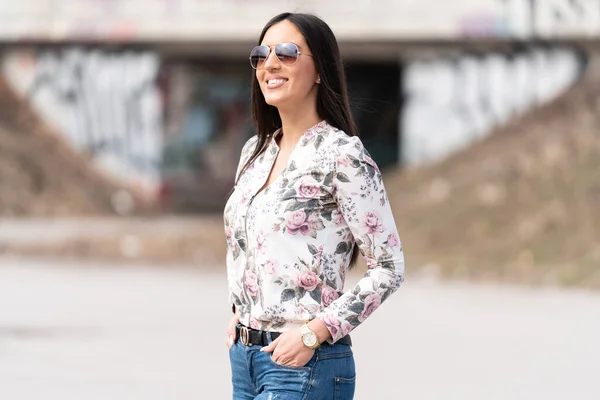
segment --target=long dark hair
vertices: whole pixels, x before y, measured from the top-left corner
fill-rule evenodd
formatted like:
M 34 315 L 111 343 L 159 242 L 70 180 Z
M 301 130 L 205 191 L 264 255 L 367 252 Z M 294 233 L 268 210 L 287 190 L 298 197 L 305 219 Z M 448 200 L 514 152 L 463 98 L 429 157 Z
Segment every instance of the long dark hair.
M 320 118 L 324 119 L 328 124 L 343 131 L 350 136 L 358 136 L 358 132 L 351 112 L 344 67 L 336 38 L 329 26 L 322 20 L 314 15 L 302 13 L 283 13 L 274 17 L 266 24 L 261 33 L 258 42 L 260 44 L 269 28 L 278 23 L 287 20 L 293 23 L 299 30 L 304 37 L 313 57 L 316 69 L 321 82 L 318 86 L 317 101 L 317 112 Z M 277 108 L 266 103 L 256 76 L 256 71 L 253 70 L 251 94 L 251 114 L 258 138 L 257 144 L 253 152 L 241 170 L 238 179 L 245 171 L 261 154 L 265 149 L 270 136 L 278 129 L 282 127 L 281 119 Z M 351 265 L 355 264 L 358 254 L 358 248 L 355 244 L 352 255 Z

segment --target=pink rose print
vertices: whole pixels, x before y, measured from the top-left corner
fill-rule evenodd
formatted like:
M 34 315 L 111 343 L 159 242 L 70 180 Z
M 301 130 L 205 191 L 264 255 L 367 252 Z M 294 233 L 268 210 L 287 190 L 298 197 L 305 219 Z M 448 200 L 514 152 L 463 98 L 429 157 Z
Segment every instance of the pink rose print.
M 266 274 L 273 275 L 275 272 L 275 265 L 273 261 L 269 260 L 265 263 L 263 269 Z
M 367 296 L 364 301 L 365 307 L 362 313 L 358 317 L 359 321 L 362 322 L 366 319 L 371 315 L 373 311 L 379 307 L 381 303 L 381 298 L 376 292 Z
M 229 226 L 227 226 L 225 230 L 226 238 L 227 243 L 231 246 L 229 247 L 233 247 L 233 243 L 232 239 L 234 235 L 233 229 Z
M 261 229 L 257 237 L 256 245 L 256 249 L 263 254 L 265 254 L 266 250 L 266 240 L 265 235 L 263 230 Z
M 353 328 L 352 324 L 346 321 L 343 321 L 342 326 L 342 335 L 345 336 L 349 334 L 352 330 Z
M 337 210 L 334 210 L 332 214 L 332 219 L 335 225 L 338 226 L 342 225 L 344 218 L 343 219 L 343 214 Z
M 371 258 L 370 258 L 366 260 L 366 262 L 368 269 L 371 269 L 377 267 L 378 265 L 377 261 Z
M 339 295 L 336 290 L 328 286 L 324 286 L 323 285 L 321 298 L 322 306 L 325 307 L 329 306 L 331 303 L 339 297 Z
M 345 158 L 337 160 L 337 164 L 342 166 L 346 167 L 350 166 L 350 161 L 346 156 Z
M 250 327 L 253 329 L 260 330 L 260 323 L 255 318 L 251 316 L 250 319 Z
M 305 177 L 302 181 L 298 189 L 298 197 L 306 199 L 312 199 L 316 197 L 319 192 L 319 185 L 317 181 L 311 177 Z
M 338 333 L 342 332 L 341 327 L 340 321 L 328 314 L 327 314 L 323 316 L 322 320 L 327 327 L 334 338 L 338 336 Z
M 364 161 L 372 167 L 377 169 L 377 166 L 373 159 L 365 153 L 363 153 L 362 156 Z
M 388 246 L 393 247 L 391 248 L 396 247 L 399 245 L 399 240 L 395 233 L 391 233 L 388 235 L 387 242 Z
M 300 210 L 291 214 L 288 219 L 286 223 L 287 228 L 290 233 L 296 235 L 299 231 L 304 237 L 310 233 L 310 228 L 308 219 L 305 212 Z
M 317 275 L 311 271 L 303 270 L 296 278 L 296 285 L 305 289 L 308 291 L 313 291 L 317 287 L 319 283 L 319 279 Z
M 368 234 L 382 233 L 384 230 L 382 223 L 378 216 L 375 213 L 371 212 L 367 212 L 366 217 L 364 224 L 367 229 Z
M 314 260 L 313 260 L 316 265 L 318 265 L 321 263 L 323 250 L 324 248 L 322 244 L 321 246 L 319 246 L 317 254 L 314 255 Z
M 311 140 L 315 135 L 315 131 L 311 129 L 307 131 L 306 131 L 303 136 L 304 138 L 307 142 Z
M 305 308 L 300 304 L 298 304 L 295 308 L 295 315 L 298 317 L 300 317 L 304 315 L 305 313 Z
M 251 295 L 253 297 L 257 295 L 258 291 L 257 277 L 256 274 L 250 271 L 246 271 L 245 275 L 244 284 L 246 289 Z

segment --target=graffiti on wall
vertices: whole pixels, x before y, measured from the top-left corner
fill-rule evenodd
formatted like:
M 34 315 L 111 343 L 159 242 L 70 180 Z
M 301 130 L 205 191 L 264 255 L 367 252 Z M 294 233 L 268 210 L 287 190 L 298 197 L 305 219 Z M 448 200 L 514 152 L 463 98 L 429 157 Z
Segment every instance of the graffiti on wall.
M 583 60 L 577 52 L 568 49 L 550 48 L 532 48 L 512 53 L 461 54 L 453 58 L 408 62 L 403 79 L 404 95 L 406 100 L 401 119 L 403 137 L 402 158 L 407 165 L 415 165 L 438 160 L 485 136 L 490 130 L 529 109 L 555 98 L 577 80 L 583 70 Z
M 94 49 L 65 48 L 39 51 L 17 50 L 5 56 L 3 70 L 16 91 L 29 100 L 37 112 L 67 138 L 74 147 L 91 155 L 98 166 L 129 182 L 150 190 L 158 183 L 162 148 L 163 130 L 161 97 L 156 83 L 160 65 L 158 57 L 154 53 L 129 51 L 119 52 L 110 52 Z
M 522 38 L 529 38 L 533 36 L 546 37 L 591 36 L 596 37 L 600 36 L 600 0 L 500 0 L 503 4 L 507 29 L 510 35 Z

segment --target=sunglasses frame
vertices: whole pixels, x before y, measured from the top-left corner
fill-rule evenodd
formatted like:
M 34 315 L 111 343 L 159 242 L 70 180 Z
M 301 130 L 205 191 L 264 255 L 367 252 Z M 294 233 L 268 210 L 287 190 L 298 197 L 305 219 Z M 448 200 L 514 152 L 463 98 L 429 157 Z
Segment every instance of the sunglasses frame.
M 256 46 L 251 50 L 251 54 L 249 58 L 250 64 L 253 69 L 257 69 L 261 68 L 268 59 L 273 51 L 277 59 L 282 65 L 286 65 L 290 66 L 295 64 L 297 62 L 300 55 L 306 55 L 312 57 L 314 55 L 307 53 L 301 52 L 299 46 L 292 42 L 283 42 L 278 44 L 270 45 L 262 45 Z M 291 63 L 284 63 L 279 57 L 276 51 L 277 47 L 283 45 L 295 45 L 297 52 L 297 56 L 294 61 L 290 64 Z M 255 67 L 252 63 L 252 53 L 258 48 L 262 48 L 264 47 L 268 48 L 268 52 L 263 62 Z

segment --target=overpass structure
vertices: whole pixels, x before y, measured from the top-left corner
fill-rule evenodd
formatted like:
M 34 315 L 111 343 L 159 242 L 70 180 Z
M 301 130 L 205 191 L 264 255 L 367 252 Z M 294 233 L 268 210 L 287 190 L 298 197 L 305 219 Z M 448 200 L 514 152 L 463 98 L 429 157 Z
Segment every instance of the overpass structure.
M 9 83 L 76 148 L 92 155 L 96 166 L 171 199 L 181 199 L 174 208 L 218 208 L 229 189 L 241 146 L 252 133 L 248 111 L 250 69 L 246 58 L 268 18 L 282 11 L 311 12 L 321 17 L 334 29 L 345 59 L 354 113 L 365 144 L 382 168 L 396 164 L 414 166 L 437 161 L 487 135 L 494 127 L 561 94 L 578 79 L 586 65 L 580 45 L 600 39 L 600 0 L 322 0 L 22 0 L 0 4 L 0 41 L 3 51 L 2 70 Z M 202 199 L 199 205 L 188 199 Z
M 87 40 L 107 42 L 196 42 L 253 41 L 263 25 L 270 16 L 283 11 L 304 11 L 317 14 L 328 22 L 342 42 L 352 41 L 431 40 L 451 41 L 455 40 L 489 38 L 504 40 L 596 38 L 600 37 L 600 2 L 596 0 L 376 0 L 294 0 L 77 0 L 21 0 L 17 2 L 4 2 L 0 7 L 0 38 L 4 41 L 37 41 L 54 42 Z

